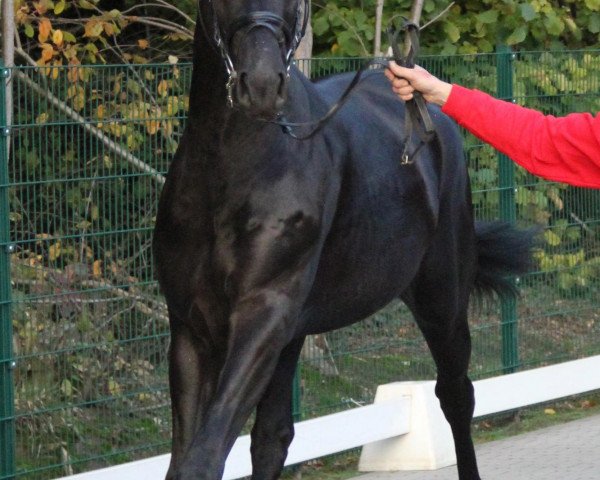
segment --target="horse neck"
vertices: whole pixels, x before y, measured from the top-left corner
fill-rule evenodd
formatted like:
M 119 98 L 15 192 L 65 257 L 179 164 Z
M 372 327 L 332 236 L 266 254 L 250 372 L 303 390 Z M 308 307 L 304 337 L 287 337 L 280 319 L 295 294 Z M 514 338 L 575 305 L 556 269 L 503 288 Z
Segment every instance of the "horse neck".
M 206 39 L 205 35 L 197 27 L 195 36 L 192 79 L 191 83 L 189 117 L 197 124 L 206 122 L 213 125 L 226 115 L 226 91 L 227 75 L 223 61 L 221 57 L 216 50 Z

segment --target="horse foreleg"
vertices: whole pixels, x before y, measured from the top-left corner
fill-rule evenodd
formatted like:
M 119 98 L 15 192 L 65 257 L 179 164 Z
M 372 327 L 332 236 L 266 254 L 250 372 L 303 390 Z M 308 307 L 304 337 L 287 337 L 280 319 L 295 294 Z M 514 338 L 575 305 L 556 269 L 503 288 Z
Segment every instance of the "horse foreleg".
M 289 342 L 289 337 L 292 327 L 288 323 L 293 316 L 288 295 L 270 291 L 261 290 L 247 296 L 235 306 L 231 315 L 227 352 L 219 377 L 219 382 L 212 401 L 204 416 L 203 421 L 195 435 L 175 477 L 179 480 L 216 480 L 221 478 L 226 458 L 244 424 L 262 396 L 274 373 L 282 351 Z
M 292 405 L 293 378 L 296 370 L 297 362 L 305 338 L 292 341 L 283 351 L 271 380 L 257 407 L 255 423 L 252 432 L 252 442 L 251 449 L 253 469 L 252 480 L 274 480 L 279 478 L 294 432 Z
M 216 366 L 211 366 L 214 362 L 210 355 L 203 353 L 202 347 L 193 336 L 189 329 L 182 325 L 172 324 L 171 329 L 171 342 L 169 352 L 169 380 L 172 408 L 172 455 L 166 479 L 170 480 L 176 478 L 176 473 L 183 458 L 201 421 L 202 414 L 210 398 L 215 386 L 218 370 Z

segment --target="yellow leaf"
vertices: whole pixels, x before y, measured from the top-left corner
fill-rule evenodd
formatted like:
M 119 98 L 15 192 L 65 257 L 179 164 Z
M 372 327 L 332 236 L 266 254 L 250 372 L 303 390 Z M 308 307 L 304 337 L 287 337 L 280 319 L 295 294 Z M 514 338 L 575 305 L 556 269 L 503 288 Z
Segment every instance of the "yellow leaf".
M 97 20 L 93 19 L 88 21 L 85 25 L 84 30 L 84 37 L 96 37 L 100 36 L 103 31 L 103 27 L 102 23 Z
M 545 237 L 547 243 L 551 246 L 556 246 L 560 245 L 561 241 L 561 239 L 557 234 L 550 230 L 546 230 L 544 233 L 544 237 Z
M 548 408 L 544 410 L 544 413 L 547 415 L 555 415 L 556 413 L 556 411 L 555 410 L 551 408 Z
M 95 5 L 87 0 L 80 0 L 79 2 L 79 6 L 84 9 L 94 9 L 95 7 Z
M 174 65 L 178 63 L 178 57 L 173 55 L 169 55 L 168 58 L 168 62 L 172 65 Z
M 152 135 L 156 134 L 160 127 L 159 121 L 153 120 L 151 121 L 147 121 L 146 124 L 146 128 L 149 134 Z
M 167 114 L 168 116 L 172 116 L 176 114 L 178 112 L 179 108 L 179 100 L 177 96 L 170 96 L 167 101 Z
M 59 15 L 64 11 L 66 4 L 65 0 L 61 0 L 55 4 L 54 9 L 54 13 L 55 15 Z
M 168 89 L 168 85 L 167 81 L 163 79 L 159 84 L 157 88 L 159 94 L 164 97 L 165 96 L 167 95 Z
M 143 50 L 147 49 L 149 45 L 149 41 L 145 39 L 138 39 L 138 46 Z
M 92 272 L 94 277 L 99 278 L 102 276 L 102 270 L 101 265 L 102 267 L 102 262 L 101 260 L 97 260 L 93 262 L 92 268 Z
M 77 95 L 78 91 L 78 86 L 76 85 L 72 85 L 67 88 L 67 98 L 70 99 L 71 99 Z
M 51 60 L 55 53 L 54 49 L 51 45 L 47 43 L 43 43 L 41 46 L 42 50 L 41 57 L 44 62 Z
M 46 18 L 44 18 L 40 21 L 38 29 L 39 31 L 38 39 L 41 43 L 45 43 L 49 37 L 52 27 L 50 20 Z
M 113 36 L 115 33 L 115 29 L 113 24 L 108 22 L 104 22 L 103 25 L 104 32 L 109 36 Z
M 61 46 L 63 42 L 63 32 L 59 29 L 54 31 L 52 39 L 53 43 L 58 46 Z
M 113 379 L 109 379 L 108 384 L 108 389 L 110 394 L 113 395 L 119 395 L 121 392 L 121 386 Z
M 78 93 L 75 97 L 73 103 L 73 108 L 77 111 L 81 111 L 85 106 L 85 92 L 83 89 L 79 89 Z
M 52 245 L 49 248 L 48 256 L 50 261 L 55 261 L 60 257 L 61 253 L 61 242 L 57 242 Z
M 37 13 L 41 16 L 45 15 L 48 9 L 48 2 L 46 1 L 42 0 L 38 2 L 34 2 L 34 7 Z
M 48 113 L 44 112 L 45 113 L 41 113 L 36 119 L 36 124 L 42 124 L 47 123 L 48 119 Z
M 75 66 L 71 65 L 71 66 L 68 70 L 67 74 L 67 78 L 69 82 L 74 83 L 78 81 L 79 77 L 79 68 Z

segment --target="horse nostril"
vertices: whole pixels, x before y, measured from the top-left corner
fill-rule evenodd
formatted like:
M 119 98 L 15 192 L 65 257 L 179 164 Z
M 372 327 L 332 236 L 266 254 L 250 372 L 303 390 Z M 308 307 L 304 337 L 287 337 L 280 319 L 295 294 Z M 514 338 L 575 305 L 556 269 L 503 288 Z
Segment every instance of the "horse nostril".
M 250 88 L 248 84 L 248 76 L 246 72 L 241 72 L 236 83 L 236 94 L 238 103 L 243 106 L 246 107 L 250 106 L 251 102 L 251 97 Z
M 277 109 L 281 109 L 284 105 L 287 94 L 287 75 L 284 73 L 279 73 L 279 85 L 277 90 L 277 94 L 276 105 Z

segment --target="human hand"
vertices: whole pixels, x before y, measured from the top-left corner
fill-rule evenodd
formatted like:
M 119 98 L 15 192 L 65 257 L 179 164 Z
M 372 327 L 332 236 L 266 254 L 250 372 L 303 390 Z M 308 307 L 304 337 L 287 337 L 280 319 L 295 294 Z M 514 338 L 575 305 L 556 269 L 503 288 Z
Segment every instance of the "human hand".
M 399 66 L 394 61 L 390 61 L 387 68 L 385 70 L 385 74 L 392 84 L 392 89 L 402 100 L 407 101 L 412 99 L 415 91 L 421 92 L 426 101 L 442 106 L 446 101 L 452 88 L 451 84 L 442 81 L 432 75 L 426 70 L 418 66 L 413 69 Z

